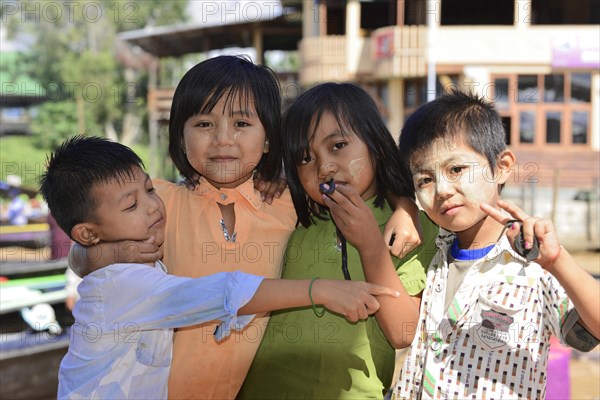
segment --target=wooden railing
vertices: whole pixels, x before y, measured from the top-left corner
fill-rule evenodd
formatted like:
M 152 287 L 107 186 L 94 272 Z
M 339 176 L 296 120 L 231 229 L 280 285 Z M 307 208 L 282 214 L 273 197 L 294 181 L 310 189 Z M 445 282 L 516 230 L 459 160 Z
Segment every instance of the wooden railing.
M 371 42 L 372 52 L 374 59 L 374 75 L 378 78 L 386 78 L 399 77 L 403 78 L 422 77 L 426 75 L 427 48 L 427 26 L 417 25 L 419 26 L 392 26 L 381 28 L 373 32 L 371 36 Z M 382 48 L 384 43 L 388 45 Z
M 300 84 L 306 86 L 325 81 L 336 81 L 347 80 L 346 53 L 346 40 L 345 36 L 335 36 L 314 37 L 304 38 L 300 43 L 300 51 L 302 65 L 300 72 Z

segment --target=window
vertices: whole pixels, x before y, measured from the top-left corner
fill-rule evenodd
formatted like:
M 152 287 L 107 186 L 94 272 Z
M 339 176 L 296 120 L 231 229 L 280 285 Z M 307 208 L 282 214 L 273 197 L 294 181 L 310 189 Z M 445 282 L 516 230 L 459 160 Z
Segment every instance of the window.
M 591 106 L 591 74 L 586 72 L 572 72 L 567 71 L 541 75 L 532 74 L 496 76 L 492 77 L 493 84 L 483 94 L 489 99 L 495 102 L 504 124 L 507 133 L 506 142 L 512 146 L 550 145 L 573 146 L 589 145 Z
M 546 143 L 560 143 L 561 135 L 561 112 L 552 111 L 546 113 Z
M 585 144 L 587 143 L 588 122 L 589 116 L 588 112 L 582 111 L 577 111 L 572 113 L 572 143 Z
M 531 0 L 531 23 L 538 25 L 557 25 L 564 24 L 569 25 L 600 24 L 600 8 L 597 0 Z
M 546 75 L 544 79 L 545 83 L 544 90 L 544 102 L 564 102 L 564 74 L 553 74 L 551 75 Z
M 539 92 L 538 79 L 537 75 L 518 75 L 518 102 L 523 103 L 537 103 L 539 100 L 538 96 Z
M 441 25 L 513 25 L 514 21 L 514 0 L 496 0 L 492 1 L 472 0 L 443 0 L 441 3 Z
M 520 143 L 533 143 L 535 136 L 535 111 L 523 111 L 520 115 Z
M 572 73 L 571 76 L 571 102 L 584 102 L 589 103 L 591 99 L 591 75 L 588 73 Z

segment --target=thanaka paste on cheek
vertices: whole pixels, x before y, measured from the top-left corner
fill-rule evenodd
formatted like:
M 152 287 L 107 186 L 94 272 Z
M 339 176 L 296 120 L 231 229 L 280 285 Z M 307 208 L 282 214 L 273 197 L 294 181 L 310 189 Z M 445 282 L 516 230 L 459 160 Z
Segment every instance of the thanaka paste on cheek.
M 485 203 L 489 204 L 496 192 L 496 187 L 497 183 L 488 168 L 482 167 L 475 167 L 460 179 L 460 183 L 464 197 L 471 204 L 478 209 L 480 204 Z
M 348 165 L 348 169 L 352 178 L 355 183 L 359 182 L 362 174 L 366 166 L 367 159 L 363 158 L 359 158 L 359 159 L 352 160 Z

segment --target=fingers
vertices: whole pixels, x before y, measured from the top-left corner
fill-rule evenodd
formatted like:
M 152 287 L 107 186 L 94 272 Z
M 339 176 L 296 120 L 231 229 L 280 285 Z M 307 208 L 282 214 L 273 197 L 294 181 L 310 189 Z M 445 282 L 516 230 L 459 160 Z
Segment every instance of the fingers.
M 376 284 L 370 283 L 366 283 L 367 285 L 367 291 L 372 295 L 383 295 L 393 297 L 399 297 L 400 293 L 397 291 L 388 287 Z
M 530 216 L 517 206 L 515 204 L 501 200 L 498 200 L 497 205 L 508 212 L 512 216 L 516 219 L 523 221 L 530 217 Z
M 487 214 L 494 219 L 500 223 L 504 225 L 511 220 L 514 219 L 504 213 L 500 210 L 490 205 L 485 203 L 481 203 L 480 208 Z
M 362 205 L 363 201 L 359 195 L 350 185 L 341 184 L 337 185 L 335 191 L 328 196 L 331 198 L 337 203 L 343 207 L 348 209 L 348 206 L 357 206 Z

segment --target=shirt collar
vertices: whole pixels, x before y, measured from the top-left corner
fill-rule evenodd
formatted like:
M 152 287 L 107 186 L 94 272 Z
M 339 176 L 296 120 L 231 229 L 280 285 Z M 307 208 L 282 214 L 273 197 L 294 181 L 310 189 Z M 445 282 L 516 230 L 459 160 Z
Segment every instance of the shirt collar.
M 199 195 L 223 205 L 227 205 L 241 200 L 245 201 L 256 210 L 261 209 L 262 201 L 259 191 L 255 189 L 253 179 L 251 178 L 234 188 L 225 188 L 217 189 L 202 176 L 194 189 L 195 194 Z
M 481 260 L 485 262 L 496 260 L 501 255 L 506 252 L 519 261 L 524 261 L 524 258 L 513 250 L 505 234 L 502 236 L 494 246 Z M 442 252 L 442 254 L 448 254 L 450 248 L 457 235 L 440 227 L 438 236 L 436 238 L 436 245 Z

